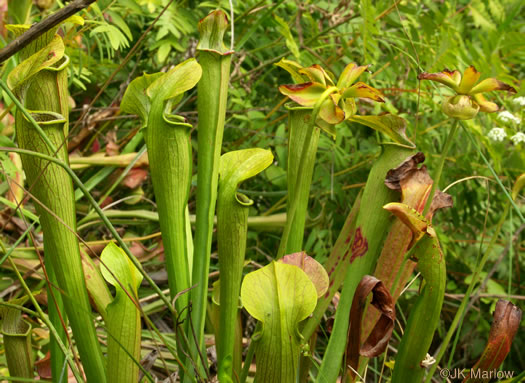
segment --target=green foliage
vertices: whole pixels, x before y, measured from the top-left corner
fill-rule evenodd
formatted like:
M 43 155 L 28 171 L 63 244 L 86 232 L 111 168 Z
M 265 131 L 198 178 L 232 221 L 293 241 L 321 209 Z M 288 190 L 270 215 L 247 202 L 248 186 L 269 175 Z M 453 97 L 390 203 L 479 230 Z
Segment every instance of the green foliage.
M 445 68 L 463 70 L 473 64 L 485 77 L 495 77 L 517 88 L 518 96 L 525 96 L 522 83 L 525 62 L 523 2 L 519 0 L 394 1 L 386 0 L 352 2 L 247 0 L 234 2 L 234 54 L 231 58 L 231 77 L 228 88 L 222 153 L 249 148 L 268 148 L 275 156 L 274 163 L 260 176 L 243 182 L 240 191 L 254 202 L 248 209 L 248 221 L 264 220 L 264 230 L 248 227 L 244 274 L 270 262 L 278 248 L 283 221 L 281 214 L 286 212 L 288 161 L 285 97 L 278 92 L 279 85 L 292 83 L 290 76 L 272 65 L 282 59 L 295 60 L 304 68 L 317 63 L 337 75 L 350 63 L 371 65 L 363 80 L 383 93 L 386 103 L 376 104 L 357 99 L 356 110 L 359 116 L 378 116 L 387 112 L 406 119 L 406 138 L 427 156 L 425 162 L 431 173 L 435 169 L 451 123 L 438 107 L 445 96 L 452 95 L 442 86 L 416 80 L 421 72 L 439 72 Z M 71 98 L 65 100 L 71 111 L 70 158 L 102 157 L 98 165 L 89 165 L 74 171 L 98 200 L 110 205 L 105 212 L 120 233 L 125 233 L 144 268 L 163 289 L 169 285 L 163 269 L 166 244 L 159 239 L 158 210 L 164 210 L 155 198 L 152 180 L 142 173 L 148 167 L 136 154 L 145 146 L 143 125 L 150 122 L 145 89 L 180 62 L 196 55 L 198 21 L 218 6 L 229 14 L 229 1 L 173 2 L 155 24 L 151 25 L 169 0 L 100 0 L 80 13 L 86 22 L 82 27 L 62 26 Z M 458 307 L 457 295 L 464 295 L 482 257 L 488 257 L 470 300 L 472 304 L 438 367 L 472 366 L 481 353 L 491 325 L 490 309 L 501 296 L 521 295 L 519 270 L 525 268 L 523 234 L 517 235 L 521 222 L 494 181 L 496 180 L 463 129 L 459 130 L 445 159 L 440 190 L 450 185 L 455 207 L 439 213 L 434 220 L 447 265 L 447 289 L 442 313 L 429 353 L 435 355 L 451 324 Z M 380 128 L 378 133 L 355 120 L 347 120 L 335 126 L 336 138 L 320 134 L 305 218 L 303 250 L 324 265 L 380 151 L 380 143 L 387 139 Z M 465 124 L 509 191 L 525 167 L 525 143 L 515 143 L 509 139 L 524 130 L 519 123 L 501 120 L 497 113 L 480 115 Z M 151 375 L 163 380 L 179 366 L 175 346 L 185 341 L 174 337 L 175 323 L 163 301 L 150 297 L 155 290 L 145 284 L 139 286 L 136 299 L 145 298 L 141 356 L 137 360 L 147 357 L 147 351 L 159 346 L 162 358 L 151 358 Z M 35 220 L 34 237 L 18 244 L 11 257 L 34 292 L 40 289 L 44 277 L 35 247 L 41 246 L 41 230 L 34 214 L 39 204 L 29 199 L 20 210 L 3 212 L 1 240 L 7 247 L 13 244 L 28 227 L 21 219 Z M 88 245 L 80 248 L 97 262 L 100 241 L 110 239 L 107 229 L 94 216 L 77 189 L 78 234 Z M 190 91 L 161 114 L 184 116 L 193 134 L 184 141 L 196 151 L 200 128 L 196 115 L 195 92 Z M 311 348 L 313 362 L 321 360 L 326 353 L 334 310 L 333 300 L 327 298 L 323 312 L 313 311 L 319 326 L 317 346 Z M 0 107 L 1 147 L 15 140 L 9 98 L 3 93 Z M 398 320 L 404 331 L 414 310 L 415 287 L 410 287 L 398 300 Z M 501 369 L 520 371 L 524 361 L 521 351 L 525 345 L 523 337 L 517 336 Z M 394 357 L 390 351 L 369 365 L 367 380 L 384 381 L 391 376 L 390 368 L 381 369 L 383 361 L 389 366 Z M 523 121 L 523 106 L 513 102 L 510 96 L 488 92 L 487 98 Z M 16 168 L 7 156 L 1 155 L 0 195 L 7 200 L 8 178 L 16 174 Z M 189 215 L 196 213 L 197 155 L 193 155 L 192 183 L 187 192 Z M 33 349 L 40 360 L 49 348 L 49 338 L 35 336 L 43 326 L 34 320 Z M 21 290 L 11 286 L 15 274 L 3 263 L 0 288 L 18 296 Z M 215 234 L 211 240 L 210 282 L 218 274 L 217 243 Z M 30 10 L 28 22 L 35 22 L 57 10 L 62 2 L 56 2 L 53 8 L 42 12 L 34 5 Z M 139 161 L 131 166 L 128 159 L 122 166 L 104 165 L 107 158 L 126 154 Z M 26 58 L 21 53 L 3 66 L 0 72 L 5 81 L 15 64 Z M 123 93 L 144 81 L 133 103 Z M 252 336 L 252 323 L 243 312 L 244 338 Z M 497 142 L 489 133 L 494 128 L 501 128 L 507 136 Z M 401 331 L 397 326 L 390 344 L 398 350 Z M 123 60 L 142 36 L 143 40 L 128 62 Z M 523 192 L 516 193 L 515 200 L 523 213 Z M 0 351 L 0 374 L 4 374 L 5 358 Z M 11 39 L 0 26 L 2 43 Z M 231 33 L 227 28 L 224 39 L 228 50 Z M 177 298 L 176 304 L 188 298 L 188 293 Z M 150 316 L 154 327 L 145 329 Z M 23 2 L 9 1 L 10 8 Z M 213 332 L 206 323 L 205 334 Z M 99 329 L 102 340 L 107 330 Z M 157 73 L 150 78 L 142 73 Z M 310 369 L 314 379 L 317 368 Z

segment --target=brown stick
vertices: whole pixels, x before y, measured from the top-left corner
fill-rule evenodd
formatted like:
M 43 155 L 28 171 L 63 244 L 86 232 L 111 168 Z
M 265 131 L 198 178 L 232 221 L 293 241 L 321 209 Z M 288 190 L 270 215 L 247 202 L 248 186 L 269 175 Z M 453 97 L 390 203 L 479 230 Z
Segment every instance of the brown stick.
M 27 31 L 0 50 L 0 64 L 28 45 L 31 42 L 43 34 L 47 31 L 81 10 L 87 7 L 97 0 L 76 0 L 59 10 L 40 22 L 31 26 Z

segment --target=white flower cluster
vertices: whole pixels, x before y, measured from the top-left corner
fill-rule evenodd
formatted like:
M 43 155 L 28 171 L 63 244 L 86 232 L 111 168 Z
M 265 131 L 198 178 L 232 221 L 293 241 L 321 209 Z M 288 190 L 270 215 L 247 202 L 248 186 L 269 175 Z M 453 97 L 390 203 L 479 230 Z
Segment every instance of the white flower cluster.
M 516 98 L 511 101 L 515 104 L 522 106 L 525 106 L 525 97 L 523 96 L 521 96 Z
M 489 131 L 488 136 L 491 139 L 495 141 L 503 141 L 506 137 L 507 135 L 504 129 L 502 128 L 494 128 Z
M 519 124 L 521 123 L 521 119 L 515 116 L 511 113 L 507 111 L 503 111 L 498 114 L 498 119 L 503 122 L 513 122 L 517 124 Z
M 510 138 L 516 146 L 517 145 L 521 142 L 525 142 L 525 134 L 521 132 L 519 132 L 514 135 L 510 137 Z

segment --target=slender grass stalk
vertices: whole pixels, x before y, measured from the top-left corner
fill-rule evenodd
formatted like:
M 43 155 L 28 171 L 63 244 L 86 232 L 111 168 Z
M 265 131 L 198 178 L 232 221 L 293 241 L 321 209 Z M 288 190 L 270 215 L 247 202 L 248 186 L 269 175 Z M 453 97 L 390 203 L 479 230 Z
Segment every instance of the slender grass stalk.
M 316 155 L 320 134 L 320 129 L 316 126 L 312 132 L 312 136 L 308 147 L 304 146 L 308 129 L 306 129 L 312 110 L 311 108 L 297 107 L 288 107 L 289 111 L 289 116 L 288 127 L 289 131 L 288 152 L 288 169 L 287 173 L 288 181 L 288 190 L 289 200 L 287 205 L 288 215 L 294 198 L 298 197 L 297 208 L 293 220 L 286 250 L 286 254 L 302 251 L 302 246 L 304 238 L 304 231 L 311 185 Z M 302 187 L 296 194 L 295 189 L 298 183 L 298 175 L 300 167 L 304 167 L 302 174 L 304 178 Z M 302 156 L 302 150 L 306 149 L 305 162 L 301 162 Z
M 233 382 L 233 371 L 234 349 L 239 298 L 246 246 L 247 222 L 249 208 L 254 202 L 236 190 L 238 185 L 245 180 L 252 177 L 262 171 L 272 163 L 273 157 L 270 151 L 262 149 L 245 149 L 224 154 L 221 158 L 218 206 L 218 245 L 220 280 L 220 310 L 219 329 L 220 333 L 217 351 L 218 363 L 218 377 L 221 382 Z M 240 371 L 235 371 L 235 375 L 239 377 Z
M 489 169 L 499 186 L 509 202 L 512 206 L 520 219 L 522 223 L 525 223 L 525 218 L 522 214 L 520 208 L 516 204 L 511 196 L 505 187 L 502 183 L 499 177 L 490 163 L 481 150 L 478 143 L 477 143 L 469 130 L 467 126 L 463 126 L 466 133 L 476 149 L 478 153 L 485 163 Z
M 317 382 L 334 382 L 337 377 L 346 345 L 348 328 L 348 320 L 355 290 L 364 275 L 372 273 L 382 244 L 392 222 L 388 214 L 382 207 L 387 203 L 395 200 L 397 194 L 385 186 L 384 182 L 388 170 L 396 167 L 413 153 L 413 148 L 391 144 L 384 144 L 382 153 L 371 169 L 362 197 L 361 204 L 356 223 L 356 229 L 350 251 L 347 255 L 346 261 L 350 263 L 344 282 L 332 332 L 317 378 Z M 312 333 L 315 328 L 312 322 L 306 335 Z
M 197 356 L 199 347 L 203 352 L 204 338 L 204 329 L 206 312 L 208 288 L 208 277 L 217 193 L 219 162 L 221 151 L 227 101 L 231 59 L 233 51 L 227 49 L 223 42 L 223 37 L 228 25 L 227 15 L 222 10 L 216 10 L 200 21 L 198 27 L 200 35 L 200 40 L 197 49 L 199 53 L 198 59 L 202 69 L 202 78 L 198 85 L 198 155 L 195 238 L 192 278 L 196 287 L 191 291 L 192 309 L 191 316 L 197 339 L 196 344 L 191 344 L 191 355 L 194 360 L 198 360 Z

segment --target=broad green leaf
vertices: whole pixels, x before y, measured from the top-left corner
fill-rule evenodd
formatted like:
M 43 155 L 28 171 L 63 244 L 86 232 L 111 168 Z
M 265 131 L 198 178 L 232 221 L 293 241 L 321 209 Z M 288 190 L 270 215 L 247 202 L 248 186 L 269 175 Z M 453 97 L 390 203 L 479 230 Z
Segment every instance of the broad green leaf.
M 306 254 L 306 252 L 298 252 L 286 255 L 278 261 L 287 264 L 294 265 L 302 269 L 310 279 L 316 288 L 318 299 L 327 291 L 329 283 L 329 278 L 327 272 L 321 264 L 311 257 Z
M 176 97 L 182 94 L 186 91 L 194 87 L 200 80 L 202 73 L 202 69 L 195 59 L 191 58 L 179 64 L 162 76 L 153 81 L 146 90 L 146 93 L 151 99 L 159 97 L 160 100 L 165 101 Z
M 109 243 L 103 251 L 101 257 L 102 264 L 101 268 L 102 273 L 107 282 L 115 286 L 116 292 L 115 298 L 106 308 L 107 313 L 108 349 L 108 363 L 107 378 L 108 382 L 123 383 L 134 382 L 138 381 L 140 354 L 141 331 L 140 312 L 137 307 L 137 291 L 142 279 L 142 275 L 129 259 L 123 250 L 113 243 Z
M 159 72 L 151 75 L 145 74 L 133 80 L 128 86 L 124 94 L 120 107 L 122 111 L 139 115 L 143 122 L 143 126 L 147 125 L 151 102 L 150 98 L 146 94 L 146 89 L 156 80 L 165 74 Z
M 273 162 L 273 155 L 270 150 L 256 148 L 229 152 L 221 156 L 219 170 L 219 174 L 222 182 L 227 182 L 230 184 L 238 185 L 243 181 L 256 175 L 268 167 Z
M 317 299 L 317 292 L 315 286 L 305 272 L 298 267 L 279 262 L 273 262 L 266 266 L 245 276 L 241 289 L 241 299 L 245 308 L 253 317 L 262 322 L 262 329 L 256 350 L 257 366 L 256 377 L 257 383 L 278 382 L 295 382 L 302 338 L 298 330 L 298 324 L 312 313 L 316 305 Z
M 368 115 L 366 116 L 353 115 L 347 120 L 367 126 L 380 132 L 386 135 L 397 143 L 408 147 L 413 148 L 414 144 L 406 137 L 405 132 L 406 122 L 403 118 L 389 114 L 377 116 Z
M 22 89 L 19 88 L 26 83 L 26 86 L 31 78 L 43 69 L 52 65 L 59 61 L 64 55 L 64 45 L 61 36 L 55 36 L 51 42 L 39 51 L 29 57 L 17 66 L 9 75 L 7 81 L 9 87 L 19 93 Z

